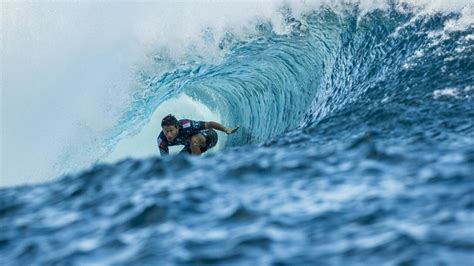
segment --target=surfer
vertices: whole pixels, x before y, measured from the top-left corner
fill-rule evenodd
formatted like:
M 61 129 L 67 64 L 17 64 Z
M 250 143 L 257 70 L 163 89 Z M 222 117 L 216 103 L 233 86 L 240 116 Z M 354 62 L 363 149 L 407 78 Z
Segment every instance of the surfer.
M 224 132 L 229 135 L 233 133 L 239 129 L 239 126 L 229 129 L 218 123 L 210 121 L 208 122 L 185 119 L 179 120 L 173 115 L 170 114 L 163 118 L 161 125 L 162 129 L 157 139 L 158 147 L 162 156 L 169 154 L 168 146 L 181 145 L 185 146 L 179 153 L 187 153 L 195 155 L 200 155 L 216 145 L 218 138 L 217 132 L 214 129 Z

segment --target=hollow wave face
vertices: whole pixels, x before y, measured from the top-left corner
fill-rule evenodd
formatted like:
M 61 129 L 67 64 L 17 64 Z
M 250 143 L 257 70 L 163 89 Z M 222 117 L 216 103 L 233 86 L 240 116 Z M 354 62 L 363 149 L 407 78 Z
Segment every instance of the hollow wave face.
M 227 144 L 232 146 L 265 141 L 295 128 L 315 128 L 322 119 L 343 112 L 348 113 L 359 106 L 367 111 L 393 104 L 389 112 L 403 114 L 411 99 L 427 97 L 422 102 L 428 109 L 440 99 L 435 94 L 450 88 L 469 100 L 472 83 L 472 26 L 466 26 L 462 31 L 448 28 L 462 15 L 437 13 L 420 15 L 406 10 L 376 10 L 367 14 L 361 14 L 357 6 L 349 6 L 339 9 L 322 8 L 295 19 L 287 9 L 285 15 L 287 34 L 276 34 L 269 23 L 258 24 L 257 31 L 251 39 L 243 41 L 236 39 L 230 34 L 220 41 L 220 48 L 230 50 L 221 63 L 213 66 L 190 61 L 186 66 L 160 76 L 142 75 L 143 81 L 150 93 L 145 99 L 155 103 L 150 110 L 165 98 L 185 94 L 218 112 L 229 125 L 241 124 L 243 130 Z M 413 106 L 412 113 L 419 113 L 420 106 Z M 361 120 L 366 114 L 356 114 Z
M 104 155 L 131 135 L 154 135 L 143 129 L 169 110 L 188 110 L 180 114 L 189 118 L 203 110 L 228 126 L 240 124 L 242 129 L 227 138 L 219 151 L 201 157 L 175 156 L 124 160 L 111 164 L 96 164 L 91 168 L 50 183 L 1 189 L 0 198 L 0 253 L 8 264 L 96 263 L 103 264 L 252 264 L 263 264 L 424 265 L 428 264 L 469 265 L 473 261 L 474 173 L 474 33 L 471 4 L 423 1 L 414 7 L 408 0 L 380 7 L 368 8 L 362 3 L 333 6 L 321 5 L 299 13 L 294 6 L 278 9 L 284 22 L 282 27 L 262 19 L 246 36 L 230 32 L 219 36 L 210 28 L 202 34 L 203 42 L 217 43 L 219 57 L 209 60 L 197 52 L 176 57 L 172 50 L 158 49 L 150 56 L 157 68 L 141 68 L 138 72 L 138 88 L 117 123 L 104 136 Z

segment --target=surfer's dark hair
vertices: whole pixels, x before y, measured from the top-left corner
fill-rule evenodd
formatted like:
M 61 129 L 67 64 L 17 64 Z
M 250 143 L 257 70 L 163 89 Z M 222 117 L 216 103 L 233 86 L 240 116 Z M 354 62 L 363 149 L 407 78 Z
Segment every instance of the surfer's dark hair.
M 170 114 L 163 118 L 161 125 L 162 127 L 165 126 L 178 126 L 178 121 L 174 115 Z

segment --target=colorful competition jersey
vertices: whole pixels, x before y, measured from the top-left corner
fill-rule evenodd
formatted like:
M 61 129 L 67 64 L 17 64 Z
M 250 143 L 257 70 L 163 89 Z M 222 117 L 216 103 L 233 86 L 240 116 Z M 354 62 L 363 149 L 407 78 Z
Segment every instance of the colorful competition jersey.
M 168 141 L 163 131 L 161 131 L 157 139 L 157 144 L 161 155 L 169 154 L 168 146 L 181 145 L 190 146 L 190 141 L 192 136 L 200 133 L 200 131 L 205 129 L 205 121 L 196 121 L 187 119 L 183 119 L 179 121 L 179 133 L 173 141 Z

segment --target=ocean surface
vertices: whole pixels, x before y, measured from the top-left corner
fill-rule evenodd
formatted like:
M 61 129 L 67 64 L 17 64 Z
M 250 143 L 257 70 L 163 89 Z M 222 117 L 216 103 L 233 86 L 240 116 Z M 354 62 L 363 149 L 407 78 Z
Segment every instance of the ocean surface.
M 73 152 L 63 152 L 54 165 L 82 165 L 77 169 L 41 183 L 19 184 L 0 189 L 0 257 L 3 265 L 277 265 L 474 265 L 474 5 L 468 1 L 455 8 L 433 9 L 395 1 L 381 7 L 368 8 L 358 4 L 324 5 L 297 11 L 291 6 L 280 5 L 276 12 L 283 19 L 281 26 L 263 18 L 252 24 L 248 31 L 226 30 L 219 36 L 210 27 L 198 33 L 201 41 L 176 58 L 171 50 L 157 48 L 147 55 L 152 64 L 134 70 L 135 90 L 113 125 L 87 147 L 85 155 L 102 154 L 100 158 L 81 164 Z M 126 151 L 114 161 L 105 160 L 121 142 L 131 139 L 154 120 L 158 126 L 162 114 L 175 111 L 191 102 L 227 126 L 242 125 L 237 133 L 227 137 L 220 133 L 221 145 L 214 152 L 201 157 L 181 156 L 159 157 L 155 139 L 161 129 L 156 125 L 147 144 L 156 154 L 141 159 Z M 216 43 L 219 59 L 209 60 L 202 48 Z M 178 113 L 179 118 L 207 119 L 196 112 Z M 168 101 L 174 101 L 173 108 L 154 113 Z

